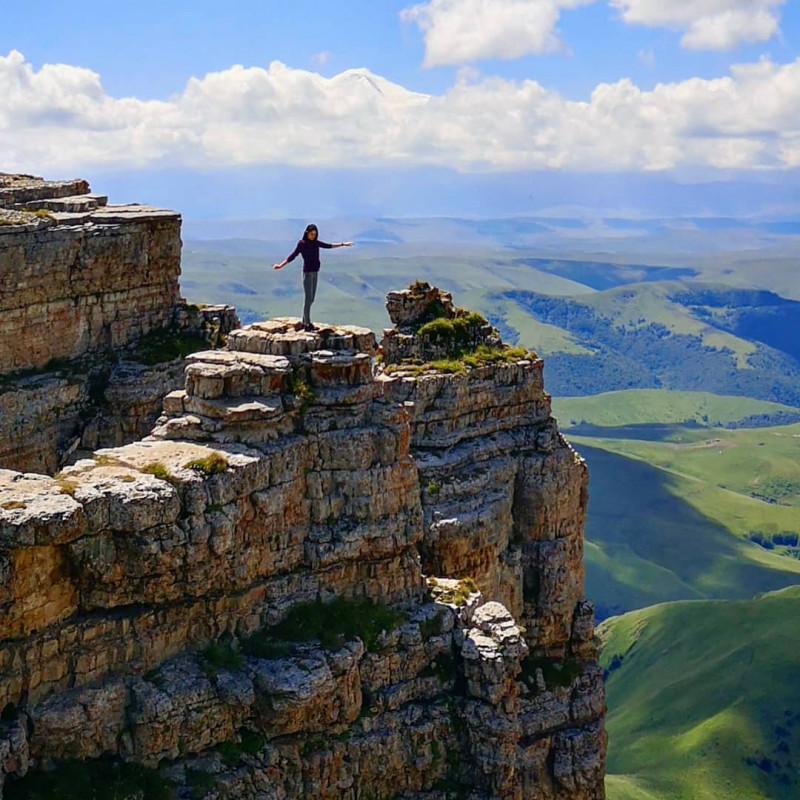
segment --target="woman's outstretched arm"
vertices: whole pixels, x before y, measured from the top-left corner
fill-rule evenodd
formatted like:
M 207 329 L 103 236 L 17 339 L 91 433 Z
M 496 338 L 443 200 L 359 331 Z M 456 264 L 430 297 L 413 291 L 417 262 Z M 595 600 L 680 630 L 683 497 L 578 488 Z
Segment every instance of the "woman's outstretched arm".
M 299 241 L 297 245 L 294 250 L 288 257 L 278 264 L 273 264 L 273 269 L 278 270 L 282 268 L 292 261 L 296 258 L 300 251 L 302 241 Z
M 319 246 L 324 249 L 331 249 L 343 247 L 348 247 L 353 246 L 353 242 L 343 242 L 335 244 L 320 241 Z

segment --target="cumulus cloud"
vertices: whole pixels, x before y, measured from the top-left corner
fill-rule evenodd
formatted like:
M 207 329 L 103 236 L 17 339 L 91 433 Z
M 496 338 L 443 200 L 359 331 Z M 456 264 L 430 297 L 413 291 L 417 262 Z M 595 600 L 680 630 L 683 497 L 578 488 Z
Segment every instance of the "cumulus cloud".
M 511 59 L 564 49 L 556 27 L 562 10 L 592 3 L 597 0 L 427 0 L 401 12 L 401 19 L 416 24 L 424 34 L 425 48 L 424 66 L 463 64 L 489 58 Z M 779 8 L 786 0 L 609 0 L 611 6 L 621 12 L 621 17 L 627 24 L 667 28 L 683 32 L 682 45 L 687 48 L 701 50 L 729 50 L 740 44 L 767 41 L 779 31 Z
M 779 16 L 776 9 L 786 0 L 611 0 L 611 5 L 620 11 L 624 22 L 652 27 L 665 27 L 683 31 L 682 45 L 687 48 L 701 50 L 728 50 L 742 43 L 751 43 L 767 41 L 779 31 Z
M 512 59 L 531 54 L 551 52 L 562 48 L 556 27 L 562 9 L 572 9 L 595 0 L 430 0 L 400 12 L 402 20 L 414 23 L 424 32 L 425 46 L 425 66 L 465 63 L 488 58 Z
M 782 66 L 769 60 L 734 67 L 729 75 L 712 80 L 693 79 L 642 90 L 628 80 L 597 86 L 587 101 L 574 102 L 532 80 L 516 81 L 472 75 L 439 96 L 415 93 L 364 70 L 350 70 L 330 78 L 275 62 L 266 69 L 236 67 L 190 80 L 182 92 L 166 102 L 107 96 L 96 73 L 69 65 L 47 65 L 35 71 L 18 52 L 0 59 L 0 151 L 4 158 L 0 170 L 44 171 L 60 175 L 98 166 L 131 167 L 160 165 L 194 167 L 279 163 L 291 165 L 358 168 L 398 165 L 436 165 L 467 171 L 536 169 L 605 170 L 664 170 L 682 166 L 711 166 L 723 168 L 783 168 L 800 166 L 800 59 Z

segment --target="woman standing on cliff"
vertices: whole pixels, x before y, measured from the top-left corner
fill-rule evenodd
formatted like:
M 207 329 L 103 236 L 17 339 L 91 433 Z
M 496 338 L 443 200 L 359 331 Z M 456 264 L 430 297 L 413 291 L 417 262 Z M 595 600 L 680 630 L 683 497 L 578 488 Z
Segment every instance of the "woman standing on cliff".
M 311 322 L 311 306 L 314 301 L 316 292 L 320 262 L 319 252 L 320 248 L 328 249 L 352 246 L 352 242 L 343 242 L 335 245 L 318 240 L 318 229 L 316 225 L 310 223 L 306 228 L 302 238 L 297 244 L 293 252 L 281 264 L 274 264 L 273 269 L 279 270 L 292 261 L 300 254 L 303 260 L 303 279 L 304 301 L 302 325 L 305 330 L 313 332 L 316 328 Z

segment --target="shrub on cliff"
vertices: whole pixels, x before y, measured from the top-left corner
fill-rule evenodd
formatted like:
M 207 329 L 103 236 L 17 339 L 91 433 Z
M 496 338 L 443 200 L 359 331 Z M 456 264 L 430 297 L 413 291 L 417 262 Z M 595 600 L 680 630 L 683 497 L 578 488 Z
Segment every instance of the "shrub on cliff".
M 204 458 L 194 459 L 186 463 L 184 467 L 208 476 L 224 472 L 228 469 L 228 464 L 225 458 L 218 453 L 215 452 Z
M 107 758 L 88 761 L 68 761 L 58 764 L 55 770 L 48 772 L 31 772 L 21 780 L 8 782 L 4 788 L 6 800 L 107 800 L 172 800 L 175 796 L 174 784 L 152 769 L 136 764 L 122 762 Z
M 486 319 L 476 312 L 470 312 L 462 316 L 452 318 L 438 317 L 424 324 L 418 329 L 418 335 L 424 340 L 436 345 L 445 347 L 449 355 L 455 356 L 474 349 L 480 342 L 481 331 L 487 323 Z
M 204 337 L 194 333 L 163 328 L 151 331 L 140 339 L 130 356 L 131 360 L 150 366 L 182 358 L 192 353 L 209 348 L 209 344 Z
M 382 604 L 369 600 L 351 601 L 340 597 L 326 603 L 319 600 L 295 605 L 284 620 L 276 625 L 256 633 L 243 643 L 244 652 L 259 657 L 273 657 L 285 654 L 288 650 L 285 643 L 319 640 L 323 647 L 334 650 L 357 637 L 362 640 L 367 650 L 376 650 L 382 633 L 392 631 L 402 619 L 402 614 Z
M 300 414 L 304 414 L 313 403 L 316 397 L 316 393 L 314 389 L 301 374 L 291 374 L 289 378 L 288 386 L 289 392 L 295 396 Z

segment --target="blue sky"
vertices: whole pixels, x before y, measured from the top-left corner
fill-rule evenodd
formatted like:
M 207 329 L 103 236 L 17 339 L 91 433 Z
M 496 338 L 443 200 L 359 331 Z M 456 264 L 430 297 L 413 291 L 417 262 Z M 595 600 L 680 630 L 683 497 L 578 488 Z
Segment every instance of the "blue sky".
M 345 2 L 254 2 L 250 0 L 175 2 L 148 0 L 127 4 L 108 4 L 83 14 L 74 5 L 45 1 L 37 5 L 36 24 L 32 24 L 30 6 L 10 4 L 3 11 L 0 54 L 19 49 L 32 64 L 61 63 L 87 67 L 99 73 L 106 91 L 116 97 L 132 95 L 144 99 L 164 99 L 182 90 L 187 80 L 237 64 L 266 67 L 275 59 L 295 68 L 317 71 L 328 77 L 348 69 L 363 67 L 418 92 L 440 93 L 453 84 L 459 66 L 423 67 L 424 40 L 416 25 L 400 20 L 401 12 L 414 4 L 409 2 L 352 0 Z M 517 79 L 534 78 L 576 100 L 586 99 L 596 84 L 630 77 L 641 88 L 651 88 L 656 82 L 725 75 L 731 64 L 758 60 L 765 53 L 780 63 L 796 59 L 800 53 L 800 4 L 792 0 L 778 8 L 781 32 L 765 42 L 743 43 L 724 51 L 690 50 L 680 46 L 680 31 L 622 24 L 619 11 L 602 2 L 562 12 L 557 26 L 568 50 L 507 60 L 483 59 L 472 62 L 482 73 Z
M 224 171 L 244 171 L 293 186 L 292 170 L 359 171 L 359 186 L 371 172 L 380 187 L 388 171 L 404 171 L 424 189 L 426 169 L 471 175 L 539 173 L 622 173 L 724 180 L 782 172 L 793 182 L 800 164 L 800 0 L 461 0 L 310 2 L 141 2 L 80 8 L 46 0 L 38 4 L 35 25 L 28 7 L 16 3 L 4 9 L 0 43 L 0 170 L 109 176 L 122 185 L 134 176 L 156 182 L 159 171 L 169 170 L 178 188 L 186 175 L 210 175 L 209 190 Z

